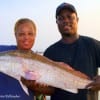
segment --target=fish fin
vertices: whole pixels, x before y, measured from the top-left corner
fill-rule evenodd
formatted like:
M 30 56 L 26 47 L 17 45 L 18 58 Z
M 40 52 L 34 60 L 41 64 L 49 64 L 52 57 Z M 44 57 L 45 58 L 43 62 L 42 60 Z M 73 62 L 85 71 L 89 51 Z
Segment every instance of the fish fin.
M 74 94 L 78 93 L 78 89 L 66 89 L 66 91 L 68 91 L 72 93 L 76 93 Z
M 19 82 L 22 88 L 27 95 L 29 95 L 28 89 L 25 85 L 24 86 L 20 80 Z

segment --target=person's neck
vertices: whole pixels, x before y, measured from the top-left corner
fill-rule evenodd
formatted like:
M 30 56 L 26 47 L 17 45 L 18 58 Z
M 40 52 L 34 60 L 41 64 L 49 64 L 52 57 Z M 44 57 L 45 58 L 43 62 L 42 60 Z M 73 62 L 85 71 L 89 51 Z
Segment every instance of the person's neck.
M 28 53 L 26 54 L 32 53 L 32 50 L 27 50 L 19 49 L 18 47 L 18 51 L 24 53 Z
M 71 44 L 75 42 L 79 37 L 79 35 L 74 35 L 76 36 L 66 37 L 62 37 L 61 41 L 64 43 L 69 44 Z

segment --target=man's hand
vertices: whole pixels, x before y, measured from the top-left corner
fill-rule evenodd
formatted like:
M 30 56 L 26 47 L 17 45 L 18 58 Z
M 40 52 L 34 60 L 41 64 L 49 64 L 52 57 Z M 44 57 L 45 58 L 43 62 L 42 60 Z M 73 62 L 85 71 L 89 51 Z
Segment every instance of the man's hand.
M 96 76 L 95 78 L 94 76 L 93 82 L 86 86 L 86 88 L 87 88 L 94 91 L 99 91 L 100 89 L 100 76 Z

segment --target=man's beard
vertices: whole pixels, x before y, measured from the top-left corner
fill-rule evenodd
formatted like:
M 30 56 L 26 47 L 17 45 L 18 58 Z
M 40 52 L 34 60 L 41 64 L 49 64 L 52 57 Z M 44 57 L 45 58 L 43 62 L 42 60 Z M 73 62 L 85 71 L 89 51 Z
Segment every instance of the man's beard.
M 74 37 L 76 35 L 74 34 L 66 33 L 62 33 L 60 34 L 64 37 Z

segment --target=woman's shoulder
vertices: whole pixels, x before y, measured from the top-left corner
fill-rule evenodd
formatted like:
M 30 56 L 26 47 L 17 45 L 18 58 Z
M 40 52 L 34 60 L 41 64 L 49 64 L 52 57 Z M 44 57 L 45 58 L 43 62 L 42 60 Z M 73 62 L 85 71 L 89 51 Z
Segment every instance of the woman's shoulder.
M 18 48 L 14 45 L 0 45 L 0 52 L 11 50 L 16 50 Z

